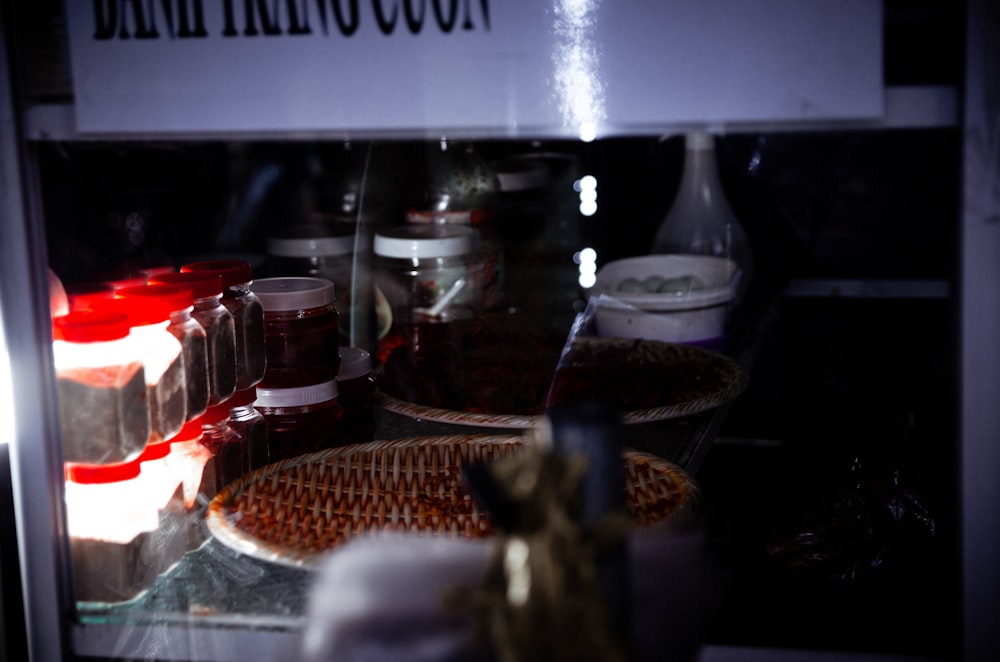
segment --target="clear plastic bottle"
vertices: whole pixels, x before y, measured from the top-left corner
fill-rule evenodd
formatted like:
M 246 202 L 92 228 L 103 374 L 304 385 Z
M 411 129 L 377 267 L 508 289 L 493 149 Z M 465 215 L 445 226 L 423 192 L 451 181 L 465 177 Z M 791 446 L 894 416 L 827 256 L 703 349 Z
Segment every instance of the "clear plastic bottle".
M 745 290 L 753 273 L 753 260 L 750 246 L 743 228 L 730 206 L 722 187 L 716 159 L 714 135 L 707 133 L 690 133 L 685 136 L 685 159 L 681 183 L 674 201 L 655 235 L 650 252 L 656 254 L 701 254 L 732 259 L 732 276 L 736 282 L 735 292 L 738 299 Z
M 130 333 L 142 352 L 149 403 L 151 428 L 150 443 L 171 439 L 179 431 L 187 419 L 187 383 L 182 344 L 169 330 L 171 312 L 183 307 L 191 295 L 182 291 L 163 292 L 159 295 L 151 295 L 147 285 L 123 288 L 115 291 L 115 299 L 120 310 L 126 311 L 131 326 Z
M 235 260 L 209 260 L 182 265 L 181 272 L 206 272 L 218 274 L 222 278 L 223 286 L 222 304 L 232 312 L 235 324 L 236 346 L 236 390 L 243 390 L 259 383 L 263 378 L 266 364 L 264 335 L 263 308 L 258 298 L 251 289 L 253 278 L 252 266 L 248 263 Z
M 247 472 L 249 463 L 246 439 L 241 438 L 229 426 L 230 406 L 228 402 L 208 408 L 204 415 L 200 418 L 203 436 L 201 442 L 212 454 L 214 460 L 216 479 L 215 491 L 220 491 L 227 485 L 240 478 Z
M 63 456 L 65 461 L 95 464 L 124 462 L 136 458 L 145 447 L 150 437 L 150 417 L 144 366 L 138 348 L 129 337 L 129 322 L 125 315 L 112 312 L 78 311 L 53 319 L 53 354 L 55 366 Z
M 209 535 L 204 523 L 204 515 L 208 505 L 217 492 L 217 481 L 214 456 L 202 442 L 204 438 L 203 425 L 200 417 L 187 423 L 169 444 L 170 450 L 165 460 L 168 469 L 181 479 L 186 516 L 184 525 L 187 550 L 197 549 L 207 540 Z
M 267 424 L 263 416 L 253 407 L 257 398 L 255 386 L 246 390 L 235 393 L 229 402 L 230 410 L 229 427 L 243 440 L 247 447 L 248 471 L 253 471 L 268 464 L 268 441 Z
M 150 284 L 183 284 L 191 287 L 193 299 L 193 310 L 190 315 L 202 326 L 206 334 L 208 373 L 208 406 L 216 405 L 231 397 L 236 389 L 236 340 L 234 319 L 231 312 L 221 302 L 223 288 L 221 275 L 205 272 L 184 273 L 159 273 L 150 278 Z

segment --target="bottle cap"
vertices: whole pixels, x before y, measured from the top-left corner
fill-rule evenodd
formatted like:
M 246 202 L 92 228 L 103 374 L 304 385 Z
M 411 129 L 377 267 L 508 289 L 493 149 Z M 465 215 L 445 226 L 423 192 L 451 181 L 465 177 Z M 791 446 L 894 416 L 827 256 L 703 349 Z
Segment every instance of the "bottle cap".
M 252 267 L 250 263 L 237 260 L 207 260 L 182 265 L 181 272 L 208 272 L 215 273 L 221 276 L 224 288 L 240 284 L 253 282 Z
M 134 326 L 138 326 L 160 322 L 168 319 L 172 312 L 183 310 L 192 305 L 192 289 L 188 286 L 182 285 L 154 284 L 124 288 L 115 291 L 114 298 L 126 302 L 125 311 Z
M 80 343 L 112 341 L 126 337 L 130 331 L 129 319 L 124 314 L 108 311 L 81 310 L 71 312 L 66 315 L 54 318 L 53 323 L 53 335 L 54 339 Z
M 336 301 L 334 283 L 328 279 L 309 277 L 276 277 L 260 279 L 252 284 L 251 289 L 258 297 L 265 312 L 294 311 L 331 305 Z
M 355 235 L 339 236 L 301 237 L 271 237 L 267 239 L 267 253 L 272 256 L 283 257 L 301 257 L 299 258 L 349 255 L 354 252 Z
M 65 479 L 82 484 L 100 484 L 123 481 L 133 479 L 140 475 L 140 462 L 138 458 L 129 462 L 103 465 L 98 465 L 67 463 L 64 464 Z
M 339 394 L 336 379 L 322 383 L 304 387 L 280 389 L 271 389 L 257 388 L 257 398 L 254 406 L 261 407 L 294 407 L 311 405 L 326 402 L 337 398 Z
M 341 361 L 337 377 L 340 382 L 365 376 L 371 373 L 372 366 L 370 353 L 368 351 L 354 347 L 340 347 L 340 353 Z
M 114 288 L 110 285 L 106 283 L 86 283 L 69 286 L 66 289 L 69 305 L 71 310 L 84 310 L 97 308 L 114 298 Z
M 417 258 L 450 257 L 474 252 L 479 246 L 479 233 L 475 228 L 461 225 L 410 225 L 387 229 L 376 234 L 374 240 L 374 252 L 378 255 L 395 258 Z
M 154 284 L 188 285 L 191 289 L 193 298 L 198 299 L 221 295 L 223 290 L 223 284 L 221 275 L 210 272 L 173 272 L 151 276 L 149 283 Z

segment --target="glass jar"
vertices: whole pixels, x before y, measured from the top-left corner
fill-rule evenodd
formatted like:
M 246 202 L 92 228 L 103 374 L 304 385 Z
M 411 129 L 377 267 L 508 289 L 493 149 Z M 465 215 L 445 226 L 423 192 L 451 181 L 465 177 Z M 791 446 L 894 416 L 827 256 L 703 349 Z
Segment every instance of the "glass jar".
M 344 409 L 342 427 L 344 440 L 351 443 L 359 443 L 373 440 L 375 431 L 375 383 L 372 373 L 372 363 L 370 353 L 362 349 L 354 347 L 341 347 L 341 362 L 337 379 L 340 403 Z
M 296 227 L 286 235 L 269 237 L 267 241 L 267 273 L 274 277 L 287 277 L 291 276 L 324 278 L 335 283 L 339 294 L 338 311 L 341 315 L 340 332 L 340 344 L 349 344 L 350 317 L 352 310 L 351 298 L 356 234 L 353 226 L 345 223 L 330 223 L 322 226 Z M 338 224 L 346 227 L 336 228 Z
M 206 336 L 208 371 L 208 406 L 216 405 L 232 396 L 236 389 L 236 340 L 234 319 L 231 312 L 221 302 L 223 288 L 221 275 L 205 272 L 184 273 L 176 272 L 156 275 L 150 278 L 150 284 L 182 284 L 192 287 L 193 307 L 191 315 L 205 331 Z
M 336 380 L 312 386 L 286 389 L 257 389 L 257 399 L 254 406 L 266 419 L 268 435 L 268 461 L 272 463 L 291 458 L 307 453 L 315 452 L 341 445 L 343 441 L 341 426 L 343 410 L 338 398 L 339 392 Z
M 111 312 L 77 311 L 55 318 L 53 322 L 53 356 L 55 367 L 62 449 L 64 461 L 97 464 L 123 462 L 136 458 L 145 447 L 150 437 L 150 418 L 144 365 L 136 346 L 129 337 L 129 324 L 126 315 Z
M 212 454 L 214 460 L 216 480 L 215 491 L 220 491 L 227 485 L 243 476 L 248 470 L 248 454 L 246 440 L 238 436 L 229 426 L 230 407 L 228 402 L 207 408 L 206 412 L 200 419 L 203 434 L 201 442 Z
M 261 279 L 255 282 L 252 288 L 264 308 L 264 329 L 266 362 L 267 366 L 260 386 L 267 388 L 290 388 L 308 386 L 336 379 L 340 363 L 339 348 L 339 315 L 334 305 L 336 299 L 334 283 L 326 279 L 303 277 L 278 277 Z
M 247 448 L 248 471 L 253 471 L 268 464 L 268 445 L 267 424 L 264 418 L 254 407 L 257 396 L 255 387 L 235 393 L 229 402 L 230 408 L 229 427 L 243 440 Z
M 186 291 L 162 291 L 157 295 L 152 295 L 146 285 L 123 288 L 115 291 L 115 299 L 120 309 L 126 312 L 131 326 L 130 333 L 139 347 L 145 371 L 151 426 L 150 443 L 168 440 L 179 431 L 187 419 L 187 383 L 182 344 L 169 330 L 171 312 L 184 307 L 190 296 Z
M 165 572 L 183 556 L 185 543 L 179 526 L 184 514 L 180 481 L 163 471 L 152 470 L 137 458 L 131 462 L 113 465 L 65 464 L 66 527 L 69 536 L 75 599 L 82 602 L 117 603 L 133 599 L 151 587 L 159 575 Z
M 222 304 L 232 313 L 234 319 L 236 342 L 236 390 L 243 390 L 259 383 L 263 377 L 265 369 L 265 355 L 263 321 L 263 309 L 259 300 L 251 289 L 253 278 L 252 268 L 249 263 L 233 260 L 209 260 L 182 265 L 181 272 L 206 272 L 218 274 L 222 278 L 223 284 Z
M 479 233 L 471 227 L 456 225 L 410 225 L 379 231 L 374 238 L 374 270 L 377 324 L 378 328 L 377 360 L 382 365 L 393 349 L 401 345 L 411 345 L 414 326 L 439 324 L 473 317 L 482 309 L 481 259 L 478 252 Z

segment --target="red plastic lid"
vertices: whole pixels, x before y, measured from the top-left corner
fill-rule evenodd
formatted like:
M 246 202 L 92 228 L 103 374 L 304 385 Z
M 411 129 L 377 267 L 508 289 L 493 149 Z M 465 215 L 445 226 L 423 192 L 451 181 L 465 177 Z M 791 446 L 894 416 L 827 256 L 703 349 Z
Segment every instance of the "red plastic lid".
M 71 310 L 83 310 L 92 309 L 100 307 L 102 303 L 113 299 L 114 288 L 110 285 L 106 283 L 85 283 L 67 287 L 66 290 Z
M 219 404 L 209 407 L 206 411 L 200 418 L 200 423 L 210 425 L 220 422 L 229 418 L 232 398 L 230 398 Z
M 133 325 L 140 325 L 157 323 L 169 319 L 170 313 L 190 307 L 192 303 L 192 295 L 190 286 L 181 285 L 156 284 L 125 288 L 115 291 L 115 299 L 128 302 L 126 311 Z
M 153 284 L 187 285 L 191 288 L 193 297 L 197 299 L 221 295 L 223 290 L 223 282 L 220 274 L 209 272 L 173 272 L 151 276 L 149 282 Z
M 133 479 L 140 475 L 140 459 L 124 463 L 101 465 L 96 465 L 65 463 L 64 468 L 65 478 L 74 482 L 84 484 L 97 484 L 117 482 Z
M 170 451 L 170 442 L 157 442 L 148 444 L 137 460 L 139 463 L 160 459 L 167 456 Z
M 202 415 L 185 423 L 181 430 L 175 436 L 170 439 L 170 443 L 174 443 L 197 440 L 201 439 L 203 432 L 202 428 L 204 415 Z
M 224 288 L 239 284 L 252 282 L 253 277 L 251 263 L 235 260 L 208 260 L 182 265 L 181 272 L 209 272 L 219 274 L 222 278 Z
M 232 397 L 223 404 L 231 408 L 249 405 L 255 402 L 257 398 L 256 387 L 251 387 L 246 389 L 235 392 Z
M 66 315 L 54 318 L 53 323 L 53 337 L 58 340 L 81 343 L 94 342 L 105 342 L 123 338 L 128 335 L 130 327 L 129 320 L 124 314 L 108 311 L 81 310 L 71 312 Z

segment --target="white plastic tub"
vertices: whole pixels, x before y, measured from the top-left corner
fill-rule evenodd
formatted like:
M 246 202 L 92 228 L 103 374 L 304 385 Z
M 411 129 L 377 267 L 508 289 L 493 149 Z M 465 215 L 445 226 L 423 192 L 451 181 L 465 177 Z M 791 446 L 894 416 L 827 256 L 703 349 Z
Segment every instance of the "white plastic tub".
M 738 279 L 737 265 L 729 259 L 711 256 L 668 254 L 633 257 L 610 262 L 600 269 L 590 295 L 597 298 L 595 321 L 597 332 L 600 336 L 635 338 L 700 345 L 715 348 L 723 345 L 728 309 L 735 296 Z M 667 283 L 660 283 L 660 291 L 648 291 L 660 278 Z

